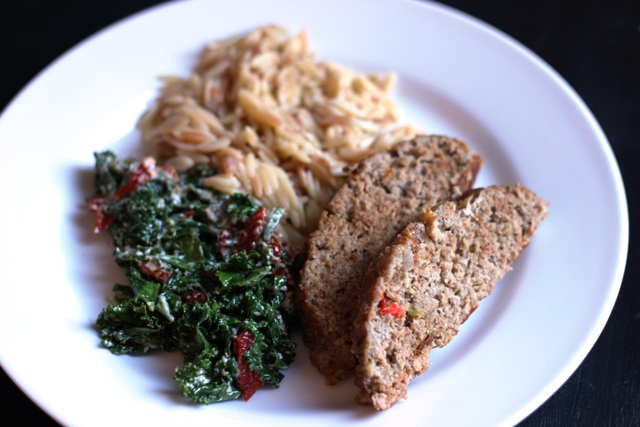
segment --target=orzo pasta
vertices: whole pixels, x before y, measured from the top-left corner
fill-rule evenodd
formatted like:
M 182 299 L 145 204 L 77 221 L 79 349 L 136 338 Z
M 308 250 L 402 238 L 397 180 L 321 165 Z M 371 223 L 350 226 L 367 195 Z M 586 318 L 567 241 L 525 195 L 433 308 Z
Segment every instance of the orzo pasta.
M 165 77 L 159 96 L 139 122 L 145 142 L 154 146 L 159 157 L 181 171 L 198 162 L 212 164 L 219 173 L 206 181 L 207 185 L 226 193 L 245 192 L 257 198 L 268 208 L 283 206 L 287 212 L 281 231 L 286 239 L 293 243 L 301 243 L 314 230 L 322 210 L 353 165 L 374 152 L 387 149 L 399 141 L 411 138 L 419 131 L 413 126 L 399 124 L 399 110 L 390 95 L 396 79 L 396 74 L 365 74 L 336 63 L 317 61 L 311 51 L 304 30 L 293 37 L 283 27 L 264 26 L 242 35 L 214 42 L 204 49 L 189 78 Z

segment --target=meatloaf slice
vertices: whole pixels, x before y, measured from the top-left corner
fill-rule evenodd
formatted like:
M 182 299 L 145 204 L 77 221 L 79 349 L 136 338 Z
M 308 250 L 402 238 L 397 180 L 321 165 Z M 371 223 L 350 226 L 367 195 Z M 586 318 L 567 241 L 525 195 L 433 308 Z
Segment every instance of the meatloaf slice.
M 478 306 L 479 301 L 489 295 L 495 284 L 510 269 L 510 265 L 529 243 L 529 238 L 547 214 L 547 203 L 520 185 L 494 186 L 472 191 L 458 202 L 445 202 L 426 211 L 418 221 L 409 223 L 371 263 L 364 281 L 365 289 L 355 324 L 354 351 L 359 360 L 355 381 L 360 390 L 356 400 L 364 404 L 372 404 L 378 411 L 388 408 L 401 398 L 406 397 L 409 380 L 426 371 L 431 348 L 445 346 L 457 333 L 460 326 Z
M 376 154 L 363 161 L 350 175 L 323 212 L 317 230 L 310 237 L 307 260 L 301 273 L 301 283 L 295 294 L 297 311 L 300 316 L 305 343 L 310 351 L 311 361 L 330 383 L 354 374 L 356 359 L 351 350 L 352 344 L 351 331 L 359 306 L 359 288 L 363 273 L 371 258 L 387 244 L 399 230 L 418 215 L 420 206 L 430 206 L 461 194 L 472 186 L 482 162 L 482 157 L 474 152 L 462 141 L 442 136 L 420 136 L 412 140 L 399 143 L 389 151 Z

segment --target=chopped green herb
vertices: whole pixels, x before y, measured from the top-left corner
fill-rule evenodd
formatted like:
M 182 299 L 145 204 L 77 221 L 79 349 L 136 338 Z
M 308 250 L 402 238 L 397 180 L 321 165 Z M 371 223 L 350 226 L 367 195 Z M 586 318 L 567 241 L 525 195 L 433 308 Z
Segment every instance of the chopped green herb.
M 407 312 L 408 315 L 414 317 L 425 318 L 426 314 L 412 304 L 410 304 L 408 309 Z

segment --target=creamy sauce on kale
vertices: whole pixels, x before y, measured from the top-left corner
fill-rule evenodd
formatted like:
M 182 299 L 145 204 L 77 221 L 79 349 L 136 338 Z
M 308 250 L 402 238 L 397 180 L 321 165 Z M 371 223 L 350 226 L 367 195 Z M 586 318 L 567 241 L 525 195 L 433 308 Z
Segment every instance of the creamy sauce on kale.
M 281 245 L 279 235 L 274 231 L 283 213 L 282 208 L 269 212 L 245 194 L 224 195 L 203 187 L 202 180 L 214 172 L 201 164 L 183 173 L 176 173 L 173 169 L 156 165 L 152 158 L 119 160 L 112 152 L 96 153 L 96 193 L 88 203 L 96 215 L 95 232 L 109 231 L 115 246 L 114 259 L 124 270 L 131 283 L 115 285 L 111 293 L 112 303 L 102 311 L 97 320 L 103 345 L 115 354 L 142 354 L 154 350 L 181 351 L 185 364 L 177 367 L 174 376 L 186 396 L 201 404 L 243 397 L 246 401 L 263 383 L 278 387 L 283 377 L 281 371 L 291 364 L 295 355 L 295 344 L 289 339 L 283 317 L 292 314 L 290 266 L 291 257 Z

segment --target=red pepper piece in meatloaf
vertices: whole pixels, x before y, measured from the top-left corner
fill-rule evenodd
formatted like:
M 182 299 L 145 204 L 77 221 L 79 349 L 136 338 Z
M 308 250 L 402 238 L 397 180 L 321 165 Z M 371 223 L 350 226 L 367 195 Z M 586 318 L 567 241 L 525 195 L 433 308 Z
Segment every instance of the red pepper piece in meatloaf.
M 330 384 L 355 373 L 356 359 L 352 352 L 352 328 L 359 306 L 359 288 L 363 274 L 370 261 L 410 220 L 415 219 L 421 206 L 430 206 L 457 196 L 472 187 L 483 159 L 462 141 L 442 136 L 420 136 L 410 141 L 402 142 L 386 152 L 376 154 L 363 161 L 350 175 L 334 196 L 321 216 L 318 228 L 310 237 L 308 257 L 301 274 L 301 283 L 296 292 L 296 309 L 300 316 L 305 343 L 310 351 L 311 361 Z
M 547 204 L 528 189 L 516 184 L 508 186 L 494 186 L 472 191 L 458 202 L 445 202 L 426 211 L 419 221 L 411 223 L 372 261 L 364 281 L 360 310 L 355 324 L 354 351 L 359 360 L 355 381 L 361 391 L 355 400 L 364 404 L 371 404 L 378 410 L 387 409 L 400 399 L 406 397 L 409 380 L 426 371 L 431 348 L 444 346 L 456 335 L 461 325 L 477 307 L 479 301 L 489 295 L 497 282 L 510 270 L 510 265 L 529 243 L 529 238 L 547 214 Z M 395 306 L 402 316 L 391 315 L 381 310 L 381 306 Z

